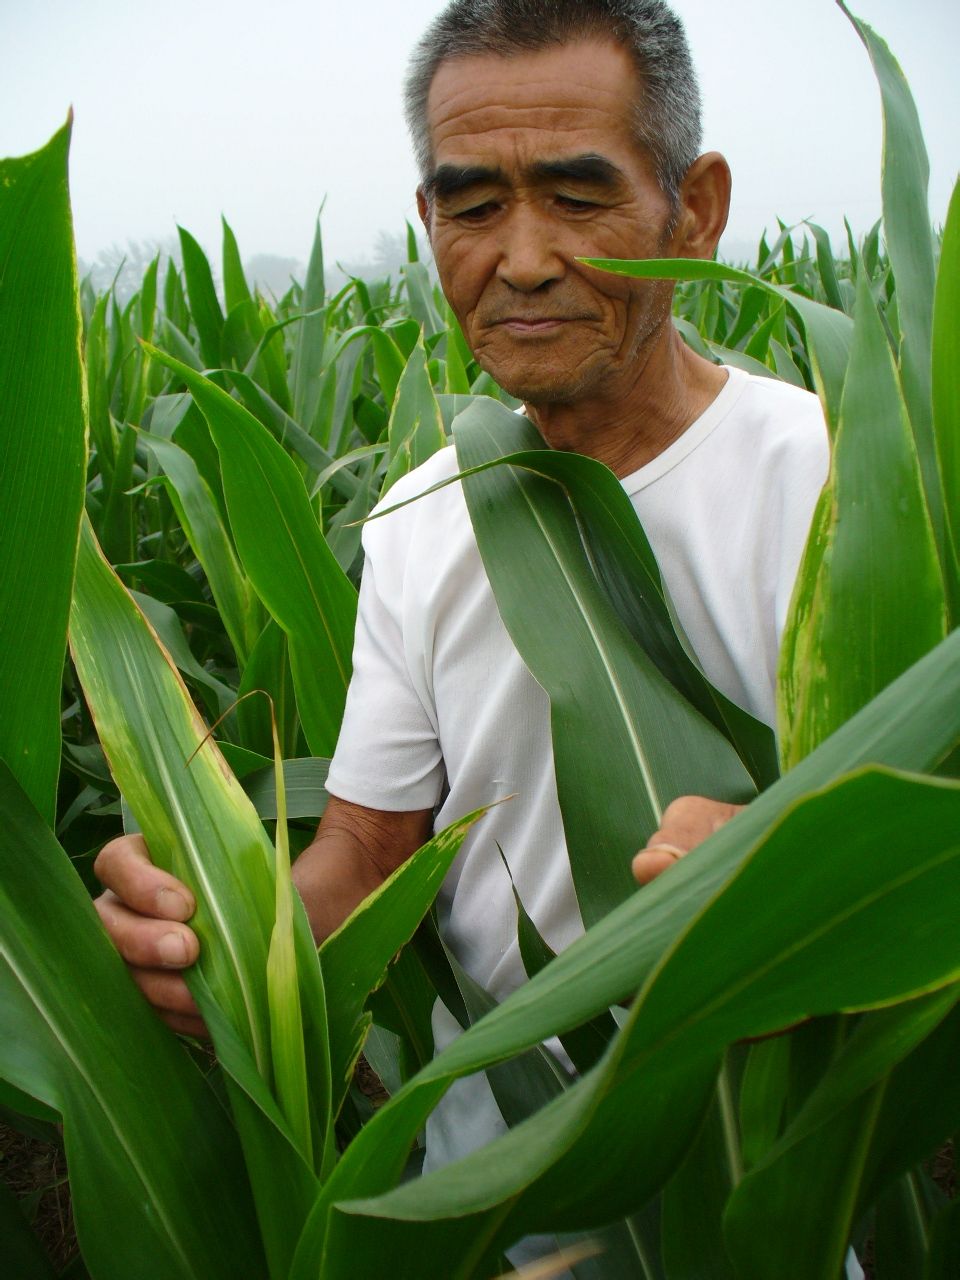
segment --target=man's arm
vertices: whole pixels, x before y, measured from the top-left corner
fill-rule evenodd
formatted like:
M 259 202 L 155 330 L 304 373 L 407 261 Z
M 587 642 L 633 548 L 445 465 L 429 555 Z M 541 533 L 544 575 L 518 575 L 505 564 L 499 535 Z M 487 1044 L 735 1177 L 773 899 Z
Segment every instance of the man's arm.
M 206 1030 L 180 972 L 195 962 L 200 951 L 196 936 L 186 923 L 196 906 L 191 890 L 150 862 L 146 843 L 140 835 L 114 839 L 100 851 L 94 869 L 106 891 L 94 902 L 108 933 L 147 999 L 174 1030 L 189 1035 L 206 1035 Z M 372 892 L 431 836 L 432 810 L 391 812 L 369 809 L 331 796 L 314 840 L 293 864 L 293 880 L 303 899 L 315 937 L 321 942 Z

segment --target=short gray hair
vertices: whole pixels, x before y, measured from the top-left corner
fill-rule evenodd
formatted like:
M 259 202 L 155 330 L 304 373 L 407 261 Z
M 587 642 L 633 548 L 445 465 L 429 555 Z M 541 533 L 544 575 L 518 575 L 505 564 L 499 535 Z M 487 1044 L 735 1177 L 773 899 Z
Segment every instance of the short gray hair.
M 584 39 L 611 38 L 631 55 L 639 75 L 640 92 L 635 111 L 636 140 L 650 156 L 660 186 L 675 207 L 684 176 L 699 153 L 701 142 L 700 95 L 682 22 L 662 0 L 452 0 L 416 44 L 409 63 L 404 92 L 405 113 L 422 182 L 429 178 L 433 160 L 427 109 L 429 89 L 439 65 L 448 59 L 477 55 L 511 56 Z

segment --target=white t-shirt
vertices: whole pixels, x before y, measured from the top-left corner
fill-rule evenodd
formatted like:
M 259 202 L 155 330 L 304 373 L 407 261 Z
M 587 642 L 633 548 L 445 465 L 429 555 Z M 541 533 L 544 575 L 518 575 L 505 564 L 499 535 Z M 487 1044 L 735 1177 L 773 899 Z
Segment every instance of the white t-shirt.
M 442 933 L 467 971 L 500 1001 L 526 980 L 516 938 L 516 908 L 500 845 L 524 906 L 553 950 L 562 950 L 583 932 L 567 859 L 556 789 L 547 696 L 524 666 L 500 618 L 478 551 L 460 484 L 454 484 L 364 527 L 365 560 L 354 653 L 354 669 L 341 732 L 327 784 L 332 795 L 388 812 L 424 809 L 438 805 L 437 830 L 480 805 L 515 796 L 486 815 L 468 836 L 440 892 L 438 907 Z M 675 613 L 708 678 L 728 696 L 770 725 L 774 718 L 774 683 L 780 636 L 814 506 L 829 469 L 828 442 L 819 400 L 805 391 L 732 368 L 716 400 L 669 448 L 623 481 L 655 553 Z M 483 1076 L 457 1082 L 428 1125 L 428 1165 L 435 1167 L 495 1137 L 503 1126 Z M 455 449 L 448 447 L 395 484 L 383 504 L 389 507 L 458 472 Z M 438 1049 L 450 1042 L 459 1027 L 439 1004 L 433 1025 Z

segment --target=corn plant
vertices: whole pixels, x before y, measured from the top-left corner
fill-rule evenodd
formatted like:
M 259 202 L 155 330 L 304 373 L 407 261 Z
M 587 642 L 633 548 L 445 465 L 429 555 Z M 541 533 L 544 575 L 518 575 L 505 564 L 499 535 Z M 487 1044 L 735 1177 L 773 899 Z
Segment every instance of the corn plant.
M 0 1106 L 64 1136 L 83 1262 L 92 1277 L 482 1277 L 504 1273 L 503 1251 L 528 1232 L 590 1237 L 568 1266 L 576 1277 L 839 1275 L 847 1249 L 872 1228 L 879 1274 L 948 1277 L 956 1267 L 960 1219 L 920 1164 L 958 1125 L 959 953 L 953 923 L 960 871 L 958 560 L 960 196 L 955 196 L 938 250 L 926 218 L 923 146 L 907 85 L 881 40 L 856 22 L 878 75 L 885 116 L 884 225 L 838 265 L 820 228 L 797 252 L 788 228 L 750 271 L 693 262 L 603 264 L 620 272 L 678 277 L 680 329 L 702 353 L 817 389 L 833 435 L 833 462 L 796 589 L 780 669 L 778 740 L 709 685 L 674 635 L 656 563 L 623 489 L 600 463 L 550 451 L 478 368 L 412 245 L 403 280 L 326 293 L 319 233 L 304 283 L 269 301 L 248 286 L 233 232 L 224 224 L 221 293 L 200 245 L 181 229 L 182 271 L 153 262 L 133 299 L 86 295 L 77 284 L 66 185 L 67 127 L 40 152 L 0 168 L 0 399 L 5 446 L 0 683 L 8 713 L 0 730 Z M 558 791 L 586 936 L 554 958 L 518 899 L 518 934 L 530 982 L 497 1007 L 444 949 L 428 907 L 475 814 L 437 835 L 316 951 L 288 869 L 318 813 L 349 672 L 361 520 L 379 495 L 451 437 L 476 535 L 501 613 L 523 658 L 551 697 Z M 160 1026 L 130 984 L 74 871 L 119 822 L 145 833 L 154 858 L 194 887 L 202 957 L 188 980 L 214 1038 L 216 1063 Z M 409 1181 L 422 1124 L 454 1079 L 486 1069 L 510 1132 L 449 1169 Z M 741 814 L 658 882 L 634 894 L 625 867 L 671 797 L 688 790 L 751 801 Z M 0 1197 L 6 1256 L 23 1277 L 53 1274 L 13 1202 Z M 466 1030 L 434 1059 L 428 1016 L 438 991 Z M 374 1115 L 352 1081 L 363 1048 L 392 1094 Z M 580 1075 L 569 1080 L 540 1046 L 558 1034 Z M 671 752 L 648 727 L 670 725 Z

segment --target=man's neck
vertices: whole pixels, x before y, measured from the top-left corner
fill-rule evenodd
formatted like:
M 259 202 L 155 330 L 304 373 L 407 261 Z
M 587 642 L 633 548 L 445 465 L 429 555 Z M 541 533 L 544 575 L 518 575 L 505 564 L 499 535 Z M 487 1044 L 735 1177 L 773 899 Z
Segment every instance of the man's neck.
M 726 371 L 695 354 L 685 344 L 671 325 L 665 340 L 638 361 L 628 384 L 617 388 L 615 393 L 581 402 L 526 404 L 525 410 L 551 448 L 581 453 L 600 460 L 621 478 L 641 468 L 671 445 L 714 401 L 728 378 Z

